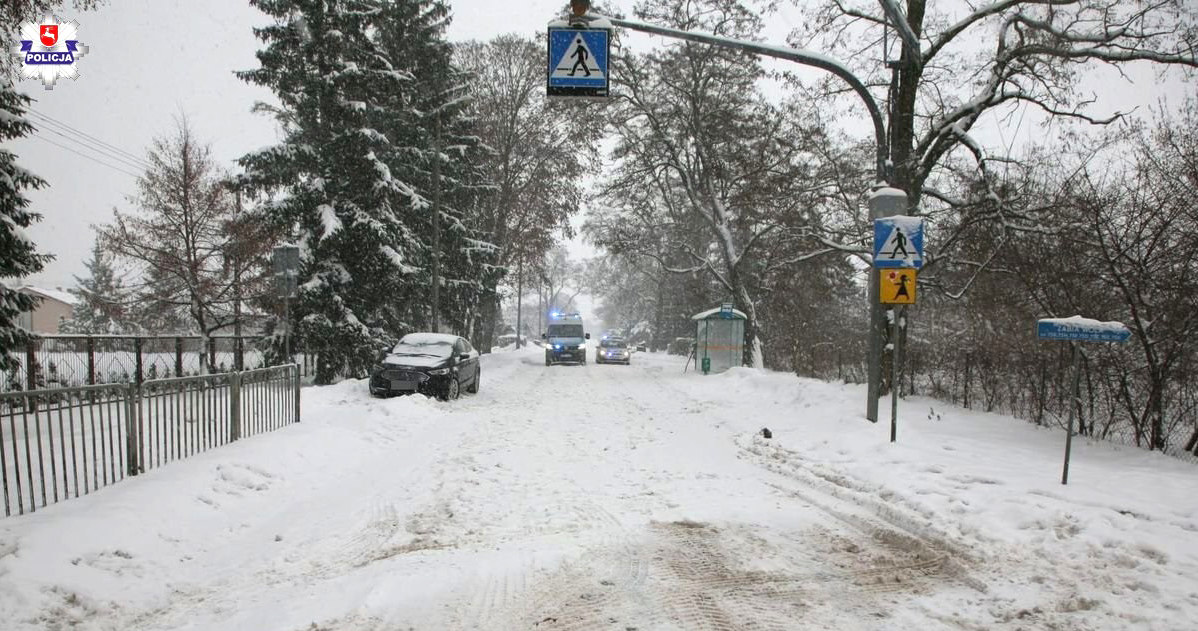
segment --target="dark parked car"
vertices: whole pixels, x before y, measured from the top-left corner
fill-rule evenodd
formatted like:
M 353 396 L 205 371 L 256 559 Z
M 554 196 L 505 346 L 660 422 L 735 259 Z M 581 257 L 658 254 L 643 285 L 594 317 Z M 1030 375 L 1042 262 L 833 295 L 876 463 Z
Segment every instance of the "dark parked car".
M 445 400 L 457 399 L 463 389 L 471 393 L 478 392 L 480 379 L 479 353 L 463 338 L 453 335 L 430 333 L 414 333 L 404 336 L 396 346 L 388 352 L 372 370 L 370 381 L 370 391 L 373 396 L 419 393 Z
M 596 351 L 596 364 L 611 363 L 621 363 L 629 366 L 631 354 L 629 347 L 626 341 L 620 338 L 608 338 L 601 340 Z

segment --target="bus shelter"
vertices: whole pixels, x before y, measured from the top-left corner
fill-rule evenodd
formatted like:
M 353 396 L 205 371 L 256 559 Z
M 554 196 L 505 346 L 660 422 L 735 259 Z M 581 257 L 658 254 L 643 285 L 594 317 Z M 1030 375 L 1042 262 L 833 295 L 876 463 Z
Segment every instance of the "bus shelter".
M 719 373 L 743 364 L 744 346 L 744 325 L 747 318 L 744 313 L 733 308 L 731 304 L 725 304 L 721 306 L 692 316 L 692 320 L 696 322 L 696 334 L 695 361 L 704 374 Z

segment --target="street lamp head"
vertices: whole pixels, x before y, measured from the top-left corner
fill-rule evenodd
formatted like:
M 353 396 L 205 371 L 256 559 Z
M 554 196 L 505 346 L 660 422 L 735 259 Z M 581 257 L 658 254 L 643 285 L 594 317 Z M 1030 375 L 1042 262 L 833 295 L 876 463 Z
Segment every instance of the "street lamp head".
M 576 17 L 582 17 L 590 9 L 590 0 L 571 0 L 570 4 L 572 13 Z

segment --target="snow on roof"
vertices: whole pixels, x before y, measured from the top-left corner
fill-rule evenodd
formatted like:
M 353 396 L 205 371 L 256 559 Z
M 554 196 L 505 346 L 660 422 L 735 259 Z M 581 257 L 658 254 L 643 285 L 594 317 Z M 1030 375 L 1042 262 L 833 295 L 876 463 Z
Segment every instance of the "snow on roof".
M 715 308 L 711 309 L 692 316 L 692 320 L 703 320 L 720 313 L 721 309 L 719 306 Z M 746 314 L 739 310 L 733 308 L 732 313 L 739 318 L 748 320 Z
M 20 291 L 36 294 L 42 297 L 51 299 L 73 306 L 79 302 L 77 297 L 61 288 L 52 290 L 29 285 L 20 287 Z
M 906 193 L 900 189 L 887 186 L 882 186 L 874 191 L 870 196 L 871 199 L 877 198 L 890 197 L 901 198 L 905 201 L 907 197 Z

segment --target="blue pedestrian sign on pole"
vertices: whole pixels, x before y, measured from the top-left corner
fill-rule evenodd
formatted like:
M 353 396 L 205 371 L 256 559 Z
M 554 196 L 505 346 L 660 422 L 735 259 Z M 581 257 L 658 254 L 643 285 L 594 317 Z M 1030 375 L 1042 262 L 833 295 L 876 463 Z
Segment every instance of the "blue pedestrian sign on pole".
M 882 217 L 874 220 L 874 246 L 873 259 L 875 268 L 922 268 L 924 259 L 923 245 L 924 241 L 923 219 L 919 217 L 901 216 Z
M 1121 322 L 1101 322 L 1086 318 L 1074 317 L 1072 318 L 1058 318 L 1040 319 L 1037 323 L 1037 335 L 1039 339 L 1098 342 L 1126 342 L 1132 334 Z
M 609 93 L 609 54 L 610 30 L 602 28 L 571 28 L 550 26 L 548 33 L 547 95 L 551 97 L 607 97 Z

